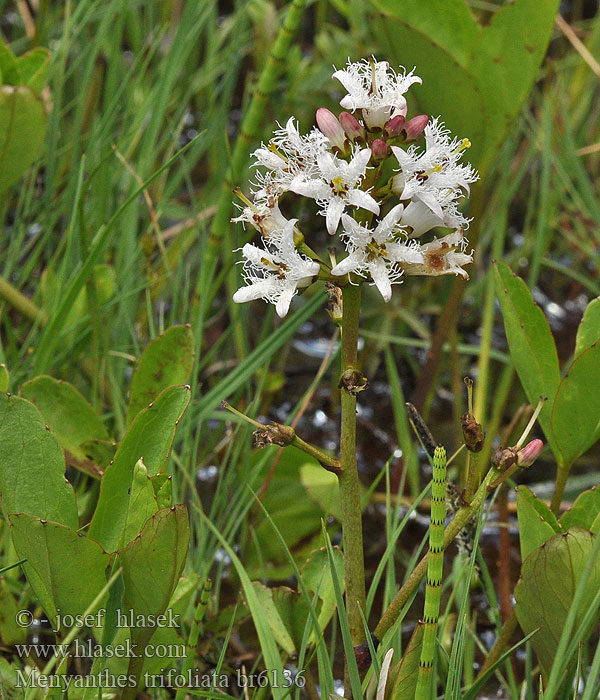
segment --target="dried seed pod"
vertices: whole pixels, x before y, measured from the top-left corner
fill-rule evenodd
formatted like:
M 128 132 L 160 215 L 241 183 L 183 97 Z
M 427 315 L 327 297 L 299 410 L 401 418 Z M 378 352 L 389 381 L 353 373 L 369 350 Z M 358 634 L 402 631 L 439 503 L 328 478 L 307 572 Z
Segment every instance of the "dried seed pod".
M 485 434 L 482 427 L 469 412 L 465 412 L 461 418 L 461 422 L 463 433 L 464 442 L 468 450 L 472 452 L 478 452 L 483 449 Z
M 263 448 L 271 444 L 278 445 L 284 447 L 290 445 L 294 440 L 296 435 L 294 429 L 289 426 L 282 425 L 277 423 L 272 423 L 253 432 L 253 447 L 259 448 Z
M 348 368 L 342 374 L 338 383 L 338 388 L 345 390 L 352 395 L 356 395 L 368 387 L 368 381 L 358 369 Z

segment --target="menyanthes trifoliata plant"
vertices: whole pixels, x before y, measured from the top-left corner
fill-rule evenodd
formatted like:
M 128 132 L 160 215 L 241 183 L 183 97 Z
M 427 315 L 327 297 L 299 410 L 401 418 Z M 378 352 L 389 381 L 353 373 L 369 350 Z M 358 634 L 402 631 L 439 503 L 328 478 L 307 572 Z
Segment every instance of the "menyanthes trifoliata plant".
M 279 317 L 287 316 L 293 296 L 319 279 L 325 281 L 332 302 L 331 315 L 340 330 L 340 376 L 338 380 L 340 417 L 339 458 L 332 457 L 299 437 L 292 428 L 275 424 L 265 427 L 250 418 L 244 417 L 259 428 L 257 444 L 294 444 L 337 475 L 340 493 L 346 617 L 357 661 L 366 658 L 364 620 L 367 612 L 361 506 L 362 492 L 357 463 L 356 444 L 357 395 L 368 386 L 358 356 L 362 282 L 374 284 L 386 303 L 391 300 L 393 285 L 402 282 L 405 276 L 453 274 L 468 278 L 464 266 L 473 262 L 464 233 L 470 222 L 459 210 L 461 199 L 469 195 L 469 185 L 479 177 L 470 165 L 460 162 L 470 141 L 452 137 L 441 121 L 422 114 L 409 117 L 405 92 L 422 81 L 414 72 L 394 71 L 388 63 L 367 59 L 332 73 L 347 92 L 340 103 L 344 110 L 337 116 L 323 106 L 316 111 L 316 126 L 307 134 L 302 134 L 294 117 L 275 130 L 272 139 L 254 152 L 256 172 L 250 198 L 238 193 L 245 205 L 234 221 L 252 225 L 261 235 L 261 244 L 248 243 L 242 248 L 245 285 L 232 296 L 236 303 L 261 298 L 274 304 Z M 301 230 L 297 219 L 286 217 L 292 197 L 308 198 L 307 209 L 318 212 L 333 243 L 322 253 L 315 252 L 322 234 L 313 243 Z M 433 614 L 436 593 L 431 587 L 427 612 L 431 621 L 429 637 L 434 638 L 437 628 Z M 427 671 L 435 645 L 430 638 L 423 651 L 423 669 Z M 378 624 L 385 627 L 396 613 L 392 603 Z M 428 674 L 422 673 L 420 697 L 428 690 Z M 345 668 L 345 697 L 350 693 L 350 674 Z M 443 537 L 443 519 L 435 534 Z
M 470 221 L 459 211 L 460 200 L 469 195 L 469 185 L 479 177 L 471 165 L 460 162 L 464 151 L 471 145 L 468 139 L 453 138 L 440 120 L 419 114 L 409 119 L 405 94 L 412 85 L 423 81 L 412 72 L 394 71 L 387 62 L 371 59 L 352 63 L 332 74 L 348 92 L 339 103 L 345 110 L 337 117 L 325 107 L 316 110 L 317 127 L 302 135 L 293 116 L 283 127 L 279 126 L 269 143 L 254 151 L 256 175 L 250 199 L 242 197 L 246 205 L 233 221 L 250 223 L 262 235 L 262 247 L 249 243 L 242 248 L 245 285 L 234 294 L 235 303 L 261 298 L 274 304 L 280 318 L 287 315 L 293 296 L 319 278 L 342 286 L 367 281 L 375 285 L 387 303 L 392 297 L 392 285 L 401 283 L 404 276 L 456 274 L 468 279 L 464 266 L 473 262 L 464 233 Z M 336 260 L 315 253 L 303 236 L 296 219 L 286 219 L 279 207 L 281 199 L 295 195 L 313 199 L 330 236 L 338 236 L 346 251 Z M 422 238 L 434 229 L 441 229 L 428 242 Z

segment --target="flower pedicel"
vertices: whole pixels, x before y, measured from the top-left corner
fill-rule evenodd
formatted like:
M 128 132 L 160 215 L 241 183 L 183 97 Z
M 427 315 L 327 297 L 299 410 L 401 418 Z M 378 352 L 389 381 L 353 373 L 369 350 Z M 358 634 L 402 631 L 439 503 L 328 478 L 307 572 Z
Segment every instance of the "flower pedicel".
M 404 93 L 421 79 L 412 73 L 396 72 L 386 63 L 372 59 L 349 64 L 333 74 L 349 93 L 339 102 L 346 110 L 337 117 L 324 107 L 317 110 L 317 125 L 306 135 L 301 134 L 293 118 L 275 132 L 272 141 L 253 152 L 258 167 L 251 201 L 242 197 L 247 205 L 234 221 L 250 223 L 263 237 L 264 249 L 250 243 L 243 246 L 245 285 L 232 298 L 238 303 L 260 298 L 275 304 L 279 317 L 285 317 L 294 295 L 317 279 L 356 283 L 368 280 L 375 285 L 386 302 L 392 298 L 392 285 L 401 282 L 403 275 L 432 275 L 454 274 L 469 278 L 463 266 L 473 262 L 464 233 L 470 221 L 457 209 L 462 198 L 469 195 L 469 185 L 479 177 L 470 165 L 460 162 L 465 149 L 471 145 L 468 139 L 453 139 L 441 121 L 419 114 L 407 120 L 408 107 Z M 297 195 L 313 199 L 331 237 L 338 234 L 348 254 L 331 267 L 306 245 L 294 219 L 287 221 L 278 207 L 281 197 Z M 437 226 L 447 231 L 423 243 L 422 237 Z M 391 177 L 382 176 L 383 164 L 390 161 L 394 169 Z M 424 137 L 424 147 L 418 142 Z

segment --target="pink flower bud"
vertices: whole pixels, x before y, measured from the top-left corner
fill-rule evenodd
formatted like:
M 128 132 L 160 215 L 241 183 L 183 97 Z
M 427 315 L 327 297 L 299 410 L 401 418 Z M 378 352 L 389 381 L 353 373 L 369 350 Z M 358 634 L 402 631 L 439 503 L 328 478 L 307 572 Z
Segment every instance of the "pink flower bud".
M 529 467 L 537 460 L 543 449 L 544 445 L 542 440 L 538 439 L 533 439 L 518 452 L 517 459 L 517 463 L 519 467 Z
M 376 139 L 371 143 L 371 148 L 373 155 L 376 160 L 382 160 L 387 154 L 388 148 L 386 142 L 381 139 Z
M 328 139 L 333 147 L 335 147 L 344 153 L 345 147 L 346 134 L 340 123 L 333 113 L 326 108 L 322 107 L 316 111 L 316 121 L 320 130 Z
M 365 138 L 365 131 L 357 119 L 351 114 L 347 112 L 341 112 L 339 116 L 339 121 L 348 138 L 353 141 L 357 139 L 364 140 Z
M 397 115 L 391 119 L 386 123 L 384 128 L 389 136 L 399 136 L 405 128 L 406 124 L 404 115 Z
M 406 141 L 409 142 L 418 140 L 422 136 L 426 126 L 427 126 L 429 119 L 427 115 L 418 115 L 409 120 L 406 124 L 405 131 L 406 129 Z

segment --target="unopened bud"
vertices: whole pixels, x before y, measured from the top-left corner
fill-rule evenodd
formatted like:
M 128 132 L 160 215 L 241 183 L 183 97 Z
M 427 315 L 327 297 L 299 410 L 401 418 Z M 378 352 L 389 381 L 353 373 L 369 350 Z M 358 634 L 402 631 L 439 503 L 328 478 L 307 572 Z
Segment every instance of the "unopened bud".
M 388 147 L 386 142 L 381 139 L 376 139 L 372 142 L 371 147 L 372 153 L 375 160 L 382 160 L 387 155 Z
M 406 141 L 409 142 L 415 141 L 421 138 L 430 118 L 426 115 L 417 115 L 408 121 L 405 126 L 406 136 Z
M 341 124 L 332 112 L 326 108 L 322 107 L 316 110 L 316 121 L 320 130 L 328 139 L 333 147 L 337 148 L 344 153 L 346 136 Z
M 470 413 L 466 412 L 461 418 L 461 423 L 465 445 L 470 452 L 478 452 L 483 449 L 485 434 L 482 427 Z
M 397 115 L 391 119 L 386 123 L 384 128 L 386 132 L 389 136 L 398 136 L 402 134 L 406 127 L 406 121 L 404 115 Z
M 517 463 L 519 467 L 529 467 L 535 462 L 542 452 L 544 445 L 542 440 L 538 439 L 535 439 L 531 441 L 517 453 Z
M 356 118 L 351 114 L 347 112 L 341 112 L 339 116 L 339 122 L 347 137 L 352 141 L 365 139 L 365 130 Z

